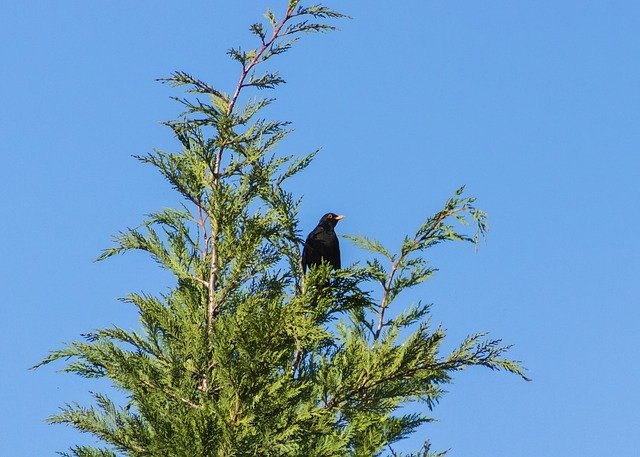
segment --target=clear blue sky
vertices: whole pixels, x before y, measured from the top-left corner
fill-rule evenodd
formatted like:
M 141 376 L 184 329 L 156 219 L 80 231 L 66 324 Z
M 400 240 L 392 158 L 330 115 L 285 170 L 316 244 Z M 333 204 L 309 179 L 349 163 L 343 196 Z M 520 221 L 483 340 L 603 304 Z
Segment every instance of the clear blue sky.
M 394 247 L 462 183 L 490 215 L 491 231 L 477 254 L 468 245 L 437 248 L 430 258 L 441 271 L 418 292 L 427 301 L 434 301 L 433 317 L 448 329 L 451 343 L 481 329 L 516 345 L 511 355 L 524 361 L 534 382 L 478 368 L 459 374 L 433 415 L 439 421 L 421 429 L 438 450 L 452 447 L 451 456 L 637 456 L 640 448 L 639 250 L 640 106 L 640 4 L 636 1 L 409 1 L 345 2 L 344 10 L 355 19 L 341 23 L 342 32 L 306 38 L 277 64 L 288 83 L 278 91 L 272 116 L 293 121 L 296 131 L 286 144 L 286 152 L 307 152 L 321 145 L 324 153 L 292 188 L 305 196 L 301 217 L 307 231 L 329 210 L 348 215 L 338 228 L 341 233 L 367 233 Z M 2 278 L 0 392 L 0 456 L 49 456 L 85 438 L 65 427 L 44 425 L 43 419 L 65 402 L 87 400 L 87 391 L 104 387 L 56 371 L 56 367 L 27 371 L 49 351 L 87 331 L 113 323 L 135 328 L 135 311 L 115 300 L 130 291 L 162 291 L 171 279 L 143 256 L 132 255 L 97 264 L 91 262 L 117 231 L 138 224 L 144 214 L 175 203 L 176 197 L 155 171 L 130 158 L 156 147 L 171 149 L 177 143 L 159 122 L 173 118 L 180 108 L 167 97 L 181 94 L 153 81 L 177 69 L 193 73 L 229 92 L 239 70 L 223 54 L 229 46 L 248 43 L 248 27 L 269 4 L 280 11 L 284 0 L 113 2 L 4 0 L 0 6 L 0 155 L 0 210 L 0 274 Z M 344 240 L 343 256 L 348 263 L 364 256 Z

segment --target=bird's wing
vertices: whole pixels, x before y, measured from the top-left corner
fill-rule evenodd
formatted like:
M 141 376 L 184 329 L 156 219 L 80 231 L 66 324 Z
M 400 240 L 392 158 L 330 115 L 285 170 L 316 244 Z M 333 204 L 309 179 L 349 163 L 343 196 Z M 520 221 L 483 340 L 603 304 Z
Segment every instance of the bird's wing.
M 320 250 L 323 242 L 323 236 L 325 231 L 323 227 L 317 226 L 307 237 L 303 249 L 302 258 L 304 271 L 309 266 L 319 263 L 321 260 Z
M 341 256 L 339 244 L 339 241 L 336 235 L 335 242 L 335 256 L 333 261 L 332 264 L 336 269 L 340 269 L 341 267 Z
M 325 231 L 324 227 L 320 226 L 318 226 L 311 232 L 310 232 L 307 238 L 307 242 L 311 242 L 310 241 L 322 239 L 324 235 Z

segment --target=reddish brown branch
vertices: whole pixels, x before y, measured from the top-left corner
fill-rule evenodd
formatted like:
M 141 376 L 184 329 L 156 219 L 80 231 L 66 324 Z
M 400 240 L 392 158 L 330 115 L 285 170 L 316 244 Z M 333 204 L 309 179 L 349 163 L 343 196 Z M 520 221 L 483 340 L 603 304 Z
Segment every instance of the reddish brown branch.
M 400 265 L 411 251 L 409 250 L 401 255 L 401 256 L 397 261 L 393 262 L 391 271 L 384 286 L 384 293 L 379 312 L 377 326 L 373 338 L 374 342 L 378 340 L 383 326 L 385 312 L 390 303 L 390 293 L 394 277 Z M 465 206 L 449 211 L 443 211 L 439 214 L 431 228 L 425 234 L 418 238 L 414 238 L 413 245 L 416 246 L 430 238 L 438 229 L 445 219 L 461 211 L 465 211 L 468 207 Z
M 264 42 L 262 46 L 247 66 L 243 65 L 243 70 L 233 95 L 228 105 L 227 115 L 231 115 L 241 90 L 244 86 L 244 82 L 247 76 L 251 71 L 259 62 L 260 59 L 266 50 L 273 45 L 275 41 L 279 36 L 281 30 L 285 23 L 293 17 L 294 5 L 288 9 L 288 10 L 285 16 L 279 24 L 275 28 L 271 37 L 268 41 Z M 222 149 L 225 147 L 221 146 L 218 152 L 221 154 Z
M 293 12 L 297 2 L 292 2 L 289 7 L 284 17 L 274 29 L 271 38 L 267 41 L 262 40 L 262 46 L 248 64 L 243 64 L 243 69 L 232 97 L 229 101 L 227 108 L 227 116 L 231 116 L 233 112 L 242 88 L 245 87 L 245 80 L 250 73 L 260 61 L 266 50 L 270 48 L 279 37 L 283 26 L 294 16 Z M 211 231 L 211 253 L 210 270 L 208 284 L 209 295 L 207 320 L 209 329 L 212 328 L 213 322 L 218 310 L 219 303 L 216 297 L 216 290 L 217 286 L 219 253 L 218 251 L 219 231 L 218 221 L 212 216 L 210 219 Z M 224 150 L 226 145 L 225 141 L 222 141 L 215 154 L 213 171 L 212 176 L 212 184 L 214 195 L 221 177 L 220 172 Z

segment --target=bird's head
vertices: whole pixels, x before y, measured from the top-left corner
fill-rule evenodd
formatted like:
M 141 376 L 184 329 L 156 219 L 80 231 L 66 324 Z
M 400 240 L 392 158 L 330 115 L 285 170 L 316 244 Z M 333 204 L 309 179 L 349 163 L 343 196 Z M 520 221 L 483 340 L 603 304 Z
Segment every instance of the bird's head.
M 334 213 L 328 213 L 324 215 L 323 215 L 318 225 L 325 226 L 325 227 L 334 228 L 338 222 L 339 221 L 345 217 L 345 216 L 341 215 L 337 215 Z

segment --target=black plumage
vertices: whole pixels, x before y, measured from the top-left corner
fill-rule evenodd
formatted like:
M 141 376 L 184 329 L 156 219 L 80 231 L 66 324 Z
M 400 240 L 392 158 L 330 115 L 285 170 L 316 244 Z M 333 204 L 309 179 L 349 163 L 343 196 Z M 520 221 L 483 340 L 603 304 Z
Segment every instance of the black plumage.
M 315 229 L 309 234 L 305 242 L 302 255 L 303 269 L 306 273 L 306 269 L 319 264 L 324 260 L 330 264 L 335 269 L 339 269 L 341 265 L 340 256 L 339 241 L 334 229 L 339 220 L 345 217 L 331 213 L 323 215 Z

